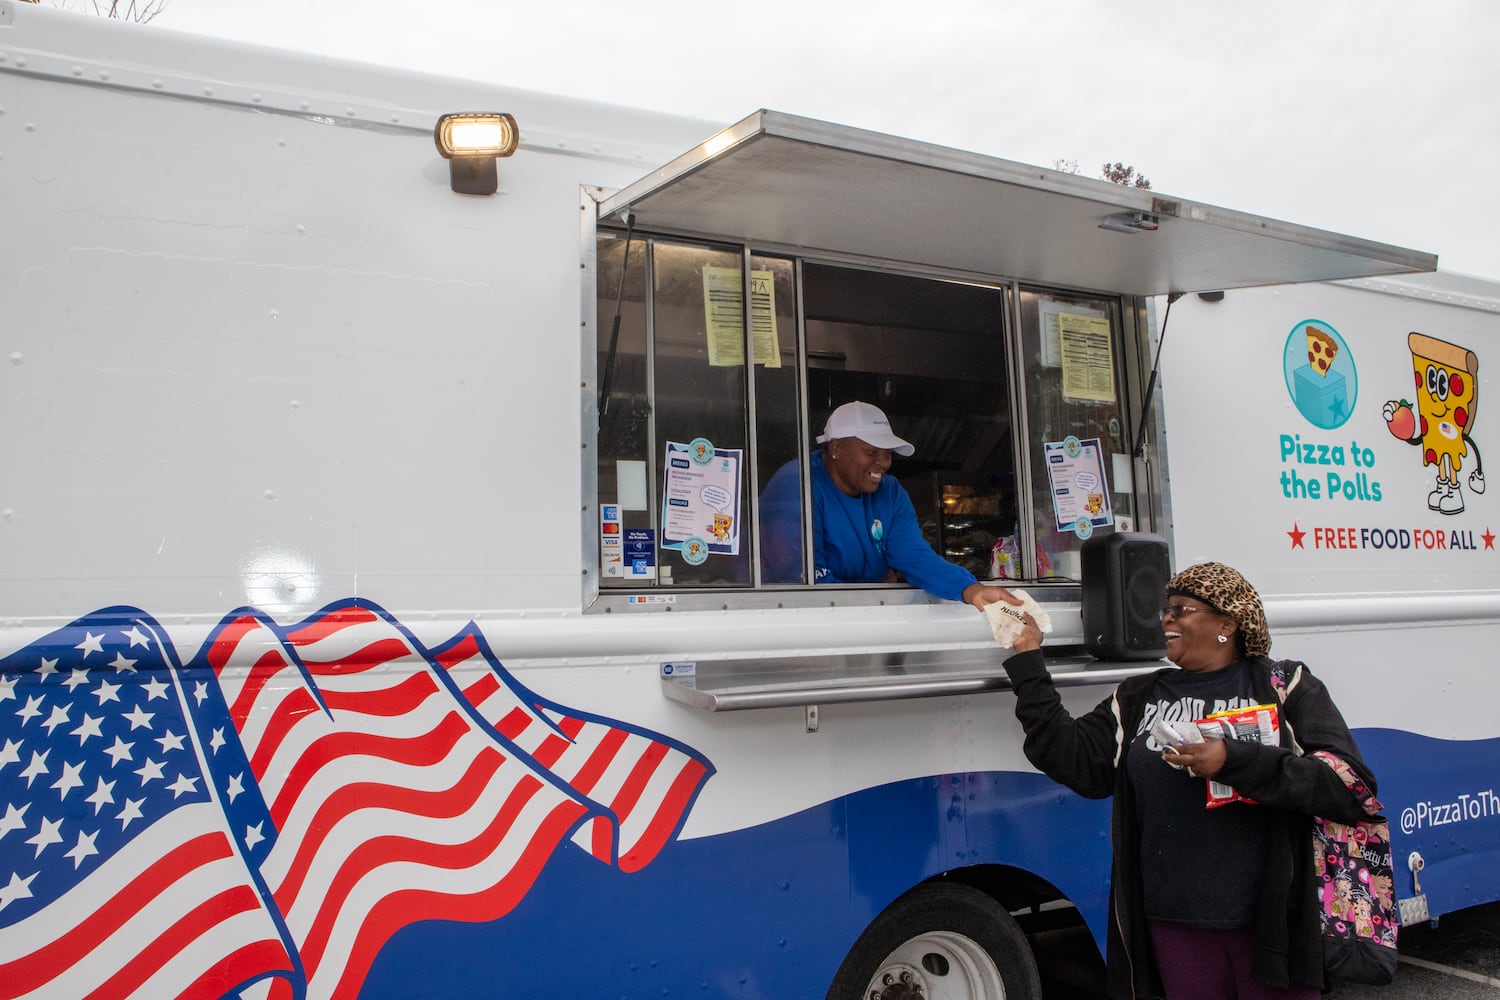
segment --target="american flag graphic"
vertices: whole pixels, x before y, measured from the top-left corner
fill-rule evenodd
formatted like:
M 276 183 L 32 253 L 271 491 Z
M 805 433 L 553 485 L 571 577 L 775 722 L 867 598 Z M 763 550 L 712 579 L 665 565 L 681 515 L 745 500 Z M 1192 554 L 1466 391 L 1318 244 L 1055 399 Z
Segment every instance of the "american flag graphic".
M 333 603 L 301 624 L 284 627 L 252 608 L 227 615 L 192 661 L 181 666 L 161 627 L 136 609 L 114 608 L 87 616 L 0 660 L 0 997 L 260 997 L 292 999 L 357 996 L 381 947 L 403 927 L 425 919 L 488 921 L 504 917 L 524 896 L 556 849 L 570 839 L 598 859 L 628 873 L 644 867 L 675 835 L 713 766 L 694 750 L 638 727 L 568 709 L 529 692 L 505 670 L 473 624 L 433 651 L 426 649 L 397 620 L 367 601 Z

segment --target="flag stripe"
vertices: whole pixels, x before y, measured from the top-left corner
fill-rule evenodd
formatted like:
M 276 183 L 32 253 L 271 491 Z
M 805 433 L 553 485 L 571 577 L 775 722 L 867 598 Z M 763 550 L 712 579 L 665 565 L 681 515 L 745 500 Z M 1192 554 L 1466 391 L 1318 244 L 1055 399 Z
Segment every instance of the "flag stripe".
M 650 815 L 639 837 L 626 841 L 631 846 L 622 848 L 617 864 L 623 872 L 634 873 L 649 864 L 671 838 L 701 784 L 708 775 L 708 767 L 698 760 L 690 760 L 674 779 L 656 811 Z
M 34 921 L 24 926 L 7 930 L 0 948 L 8 958 L 0 967 L 0 980 L 19 994 L 36 990 L 59 970 L 79 962 L 111 934 L 138 915 L 142 906 L 158 896 L 186 873 L 231 854 L 230 846 L 221 834 L 205 833 L 165 853 L 120 891 L 112 892 L 76 923 L 68 936 L 57 940 Z M 35 950 L 22 955 L 16 952 L 34 946 Z
M 486 884 L 486 878 L 474 878 L 472 872 L 445 893 L 428 889 L 411 889 L 386 895 L 371 909 L 360 938 L 350 950 L 338 982 L 330 992 L 331 1000 L 355 997 L 382 944 L 409 922 L 411 912 L 442 913 L 446 918 L 474 922 L 497 919 L 510 912 L 529 890 L 546 862 L 583 810 L 578 803 L 564 802 L 551 812 L 527 843 L 523 852 L 490 888 L 479 892 L 462 892 L 467 885 Z
M 269 770 L 270 762 L 281 749 L 283 742 L 296 724 L 310 714 L 321 711 L 312 694 L 304 687 L 289 692 L 277 702 L 267 718 L 261 740 L 257 743 L 246 745 L 255 746 L 249 762 L 257 774 L 264 774 Z
M 506 760 L 497 750 L 489 749 L 480 753 L 454 787 L 426 792 L 414 792 L 409 787 L 367 782 L 350 783 L 339 789 L 337 798 L 322 802 L 309 823 L 294 863 L 277 884 L 277 896 L 295 900 L 324 841 L 349 814 L 358 810 L 385 809 L 436 818 L 472 807 Z
M 381 639 L 350 652 L 338 652 L 331 654 L 325 659 L 320 659 L 310 654 L 309 647 L 299 647 L 300 658 L 309 671 L 316 676 L 321 674 L 326 675 L 328 668 L 335 668 L 339 674 L 357 673 L 373 669 L 394 661 L 409 657 L 413 651 L 403 640 L 394 638 Z
M 287 640 L 296 645 L 311 645 L 331 635 L 337 634 L 352 625 L 367 624 L 379 621 L 379 617 L 372 608 L 360 606 L 348 606 L 325 612 L 287 632 Z
M 555 848 L 587 808 L 555 794 L 536 795 L 540 782 L 529 787 L 514 788 L 505 807 L 497 811 L 491 823 L 469 842 L 443 847 L 425 839 L 404 836 L 377 838 L 350 851 L 334 885 L 314 901 L 321 909 L 304 929 L 300 913 L 289 910 L 289 917 L 298 927 L 311 993 L 338 996 L 345 991 L 329 984 L 361 982 L 374 953 L 396 928 L 412 921 L 414 914 L 472 921 L 495 919 L 507 913 L 530 887 Z M 382 909 L 382 901 L 394 895 L 433 902 L 430 909 Z
M 516 818 L 542 787 L 542 782 L 528 776 L 517 783 L 492 821 L 470 840 L 457 844 L 433 844 L 407 836 L 390 835 L 367 838 L 354 848 L 329 885 L 319 893 L 320 912 L 303 938 L 301 952 L 310 970 L 316 966 L 333 931 L 333 920 L 366 875 L 385 865 L 411 858 L 420 858 L 423 866 L 456 869 L 472 867 L 489 857 L 505 838 Z
M 271 807 L 272 818 L 281 828 L 308 784 L 323 771 L 328 760 L 345 755 L 346 751 L 356 751 L 361 756 L 379 758 L 384 766 L 405 765 L 421 767 L 439 763 L 465 734 L 467 728 L 457 716 L 450 715 L 443 718 L 428 740 L 418 740 L 346 733 L 336 733 L 320 738 L 310 745 L 306 753 L 299 756 L 288 773 Z
M 277 960 L 285 962 L 285 953 L 279 941 L 257 941 L 232 951 L 220 961 L 189 982 L 188 986 L 177 995 L 177 1000 L 221 1000 L 225 995 L 224 984 L 238 984 L 270 968 L 275 968 Z M 278 986 L 267 988 L 266 999 L 276 998 L 293 999 L 291 982 L 283 976 L 272 981 Z M 162 984 L 165 989 L 184 981 L 181 976 Z M 154 995 L 143 991 L 142 998 Z
M 245 886 L 234 886 L 207 899 L 190 909 L 147 944 L 134 952 L 134 956 L 88 995 L 89 1000 L 104 1000 L 135 995 L 154 974 L 183 954 L 183 942 L 204 936 L 204 931 L 240 913 L 256 910 L 259 903 L 258 897 Z M 223 960 L 215 950 L 213 965 Z M 198 969 L 194 978 L 199 980 L 205 969 Z
M 404 680 L 376 691 L 367 690 L 341 691 L 324 687 L 322 691 L 324 703 L 330 711 L 349 711 L 377 717 L 396 717 L 416 709 L 422 702 L 436 692 L 436 686 L 431 677 L 424 674 L 412 674 Z

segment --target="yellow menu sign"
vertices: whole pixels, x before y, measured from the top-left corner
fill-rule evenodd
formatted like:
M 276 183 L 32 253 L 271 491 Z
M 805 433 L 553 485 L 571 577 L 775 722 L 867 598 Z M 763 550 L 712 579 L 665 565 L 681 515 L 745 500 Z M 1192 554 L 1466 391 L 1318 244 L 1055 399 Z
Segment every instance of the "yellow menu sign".
M 704 267 L 703 272 L 704 302 L 709 362 L 711 366 L 738 366 L 744 363 L 743 287 L 741 270 L 736 268 Z M 752 270 L 750 274 L 752 333 L 755 363 L 768 368 L 780 368 L 780 353 L 774 306 L 774 276 L 772 271 Z
M 1057 315 L 1059 330 L 1063 396 L 1068 399 L 1112 402 L 1116 399 L 1109 322 L 1107 318 L 1063 312 Z

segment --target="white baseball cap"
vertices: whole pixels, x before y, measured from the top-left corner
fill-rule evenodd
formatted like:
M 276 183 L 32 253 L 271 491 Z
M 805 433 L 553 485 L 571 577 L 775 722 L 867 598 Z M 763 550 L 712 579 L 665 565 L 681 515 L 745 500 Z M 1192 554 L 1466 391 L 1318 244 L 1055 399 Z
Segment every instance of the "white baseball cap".
M 888 449 L 901 456 L 908 457 L 914 453 L 914 446 L 893 433 L 886 415 L 877 407 L 864 401 L 852 401 L 837 407 L 829 416 L 825 424 L 824 433 L 815 439 L 821 445 L 829 440 L 852 437 L 878 448 Z

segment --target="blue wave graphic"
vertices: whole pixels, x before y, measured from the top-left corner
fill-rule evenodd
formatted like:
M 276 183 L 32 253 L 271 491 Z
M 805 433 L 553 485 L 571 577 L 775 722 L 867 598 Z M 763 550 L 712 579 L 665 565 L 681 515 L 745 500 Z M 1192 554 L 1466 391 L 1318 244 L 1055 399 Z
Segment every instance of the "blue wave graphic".
M 651 998 L 670 996 L 821 1000 L 843 956 L 878 912 L 912 885 L 947 870 L 975 865 L 1010 864 L 1047 875 L 1089 915 L 1096 937 L 1101 930 L 1108 884 L 1108 801 L 1086 801 L 1037 774 L 991 773 L 920 778 L 869 789 L 764 825 L 711 837 L 673 842 L 646 870 L 627 876 L 597 864 L 571 845 L 555 856 L 524 901 L 503 920 L 481 925 L 431 922 L 408 927 L 390 941 L 372 968 L 362 996 L 397 998 L 418 994 L 508 997 Z

